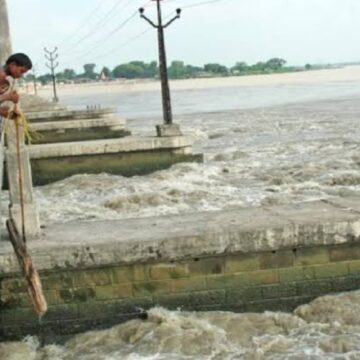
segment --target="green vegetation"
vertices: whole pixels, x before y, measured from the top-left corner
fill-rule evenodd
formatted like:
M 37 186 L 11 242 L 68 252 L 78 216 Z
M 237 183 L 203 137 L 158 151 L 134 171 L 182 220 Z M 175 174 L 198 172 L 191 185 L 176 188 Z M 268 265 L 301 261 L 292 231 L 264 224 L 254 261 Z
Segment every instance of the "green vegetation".
M 210 63 L 200 66 L 187 65 L 182 61 L 172 61 L 168 69 L 169 79 L 180 79 L 206 77 L 240 76 L 247 75 L 266 74 L 310 70 L 314 68 L 311 64 L 307 64 L 303 67 L 294 67 L 286 66 L 286 60 L 279 58 L 272 58 L 265 62 L 257 62 L 256 64 L 250 65 L 244 62 L 237 62 L 234 66 L 229 68 L 221 64 L 215 63 Z M 109 80 L 122 78 L 127 79 L 153 79 L 159 77 L 159 67 L 156 61 L 148 63 L 141 61 L 131 61 L 131 62 L 118 65 L 111 70 L 107 67 L 103 67 L 100 72 L 95 72 L 96 64 L 90 63 L 83 65 L 84 71 L 78 75 L 73 69 L 67 68 L 56 74 L 58 82 L 85 82 L 99 80 Z M 45 84 L 51 81 L 51 74 L 44 74 L 37 78 L 41 83 Z M 26 78 L 27 81 L 33 81 L 33 75 L 29 74 Z

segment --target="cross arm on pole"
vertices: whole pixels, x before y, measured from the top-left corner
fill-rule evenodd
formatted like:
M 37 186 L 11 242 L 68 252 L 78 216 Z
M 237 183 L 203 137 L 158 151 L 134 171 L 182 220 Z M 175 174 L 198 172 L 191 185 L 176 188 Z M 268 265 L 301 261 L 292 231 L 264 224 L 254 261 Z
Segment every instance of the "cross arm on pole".
M 158 24 L 157 26 L 154 22 L 144 15 L 144 8 L 139 8 L 140 17 L 147 21 L 149 24 L 155 28 L 158 28 Z
M 175 20 L 180 18 L 181 11 L 182 10 L 178 8 L 177 10 L 176 8 L 176 11 L 177 15 L 170 20 L 164 25 L 163 24 L 163 28 L 164 28 L 168 27 L 171 23 L 175 21 Z

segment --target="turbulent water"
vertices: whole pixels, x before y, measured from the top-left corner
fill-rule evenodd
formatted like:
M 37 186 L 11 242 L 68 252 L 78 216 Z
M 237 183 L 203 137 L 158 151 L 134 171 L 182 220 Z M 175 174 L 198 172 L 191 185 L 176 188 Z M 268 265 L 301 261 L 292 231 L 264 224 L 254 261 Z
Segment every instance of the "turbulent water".
M 202 164 L 192 163 L 177 164 L 168 169 L 148 175 L 128 178 L 106 174 L 91 175 L 87 174 L 77 175 L 51 185 L 36 188 L 35 193 L 40 210 L 40 217 L 45 224 L 73 220 L 114 219 L 200 211 L 208 211 L 262 205 L 282 204 L 328 198 L 335 196 L 352 196 L 360 194 L 360 103 L 359 99 L 339 100 L 313 102 L 258 109 L 179 115 L 175 118 L 185 133 L 194 139 L 194 152 L 204 153 L 206 161 Z M 155 124 L 159 122 L 157 118 L 129 119 L 128 126 L 135 134 L 155 133 Z
M 36 338 L 28 338 L 18 343 L 0 343 L 0 360 L 156 360 L 260 360 L 264 359 L 279 360 L 289 359 L 294 360 L 317 360 L 323 359 L 350 360 L 360 359 L 360 291 L 344 294 L 321 297 L 308 304 L 298 307 L 292 314 L 269 312 L 258 314 L 253 313 L 239 314 L 228 312 L 192 312 L 170 311 L 160 308 L 150 309 L 148 321 L 134 320 L 107 330 L 89 332 L 75 336 L 63 345 L 52 345 L 40 347 Z
M 177 164 L 168 169 L 145 176 L 128 178 L 106 174 L 92 175 L 80 174 L 51 185 L 36 188 L 35 193 L 42 223 L 56 223 L 71 220 L 114 219 L 180 213 L 299 202 L 342 196 L 360 196 L 360 98 L 348 97 L 360 92 L 360 84 L 331 83 L 314 86 L 246 89 L 246 96 L 230 89 L 175 93 L 176 122 L 180 123 L 182 130 L 194 139 L 194 152 L 205 153 L 204 164 Z M 218 312 L 192 313 L 153 308 L 147 321 L 135 320 L 105 331 L 90 332 L 76 336 L 64 345 L 38 346 L 36 338 L 29 338 L 20 343 L 0 343 L 0 360 L 116 360 L 249 359 L 339 359 L 360 359 L 360 291 L 319 298 L 310 304 L 299 307 L 294 313 L 241 314 Z M 157 93 L 105 95 L 104 105 L 119 105 L 119 111 L 128 117 L 128 127 L 135 134 L 153 134 L 161 116 Z M 63 99 L 71 105 L 99 103 L 98 97 L 73 96 Z M 255 108 L 254 104 L 277 106 Z M 331 96 L 333 100 L 319 100 Z M 295 102 L 290 105 L 281 104 L 290 101 Z M 6 204 L 5 193 L 2 203 Z M 317 100 L 305 103 L 299 101 Z

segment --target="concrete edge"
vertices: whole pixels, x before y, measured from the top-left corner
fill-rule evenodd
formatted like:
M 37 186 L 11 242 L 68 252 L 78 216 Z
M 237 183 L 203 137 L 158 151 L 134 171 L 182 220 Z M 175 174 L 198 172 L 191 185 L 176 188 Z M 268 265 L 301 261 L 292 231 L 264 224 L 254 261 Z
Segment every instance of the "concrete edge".
M 35 123 L 31 124 L 31 128 L 36 131 L 43 131 L 73 129 L 79 129 L 97 127 L 107 127 L 120 126 L 125 128 L 126 124 L 126 120 L 122 118 L 106 118 L 102 119 L 84 119 L 74 120 L 45 122 Z
M 178 261 L 209 256 L 239 253 L 250 253 L 341 244 L 360 241 L 360 221 L 358 209 L 349 209 L 346 203 L 341 206 L 341 199 L 337 199 L 336 206 L 322 201 L 268 208 L 257 208 L 241 209 L 229 212 L 213 212 L 166 216 L 150 218 L 87 222 L 76 222 L 49 226 L 43 231 L 41 239 L 29 243 L 29 248 L 38 270 L 63 269 L 101 267 L 116 264 L 144 263 L 155 261 Z M 19 268 L 10 243 L 4 241 L 0 246 L 0 273 L 5 274 L 17 272 Z
M 74 117 L 75 120 L 78 116 L 82 117 L 87 115 L 92 116 L 90 115 L 98 116 L 111 114 L 116 113 L 116 109 L 111 107 L 107 108 L 93 109 L 67 110 L 59 110 L 41 111 L 35 112 L 37 111 L 27 113 L 27 118 L 32 121 L 50 119 L 54 120 L 64 118 Z
M 165 149 L 173 149 L 190 147 L 192 145 L 192 141 L 190 137 L 184 136 L 160 138 L 158 137 L 140 137 L 128 136 L 123 138 L 85 141 L 77 142 L 57 143 L 37 145 L 33 145 L 29 146 L 30 159 L 36 159 L 56 157 L 74 156 L 117 153 L 123 152 L 146 151 Z

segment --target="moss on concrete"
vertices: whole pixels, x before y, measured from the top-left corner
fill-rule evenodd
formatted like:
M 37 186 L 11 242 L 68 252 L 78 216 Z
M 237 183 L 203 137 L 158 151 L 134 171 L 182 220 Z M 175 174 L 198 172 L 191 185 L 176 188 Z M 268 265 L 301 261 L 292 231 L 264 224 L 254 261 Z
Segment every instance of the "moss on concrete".
M 41 272 L 45 294 L 50 309 L 43 319 L 46 331 L 39 327 L 27 296 L 24 282 L 17 275 L 0 278 L 0 340 L 16 338 L 33 333 L 49 340 L 65 334 L 65 329 L 70 333 L 102 328 L 139 316 L 140 312 L 157 304 L 171 309 L 204 310 L 256 311 L 272 310 L 291 311 L 297 306 L 318 296 L 334 292 L 358 289 L 360 284 L 359 259 L 353 259 L 351 249 L 355 249 L 353 244 L 338 245 L 294 250 L 285 250 L 275 253 L 271 251 L 258 253 L 209 256 L 205 258 L 168 262 L 138 263 L 124 265 L 113 264 L 100 268 L 83 268 L 67 270 L 49 270 Z

